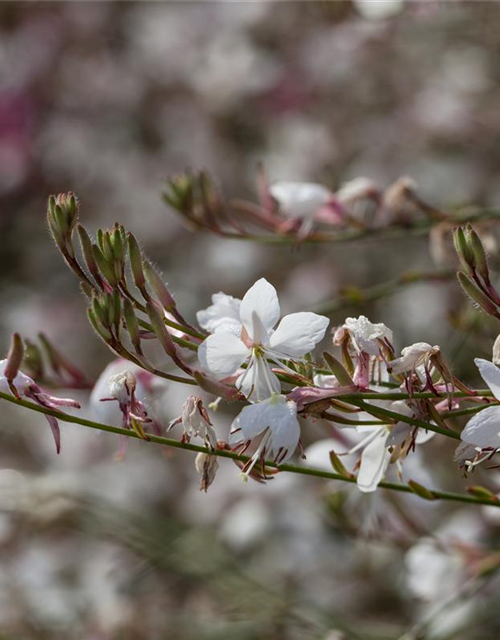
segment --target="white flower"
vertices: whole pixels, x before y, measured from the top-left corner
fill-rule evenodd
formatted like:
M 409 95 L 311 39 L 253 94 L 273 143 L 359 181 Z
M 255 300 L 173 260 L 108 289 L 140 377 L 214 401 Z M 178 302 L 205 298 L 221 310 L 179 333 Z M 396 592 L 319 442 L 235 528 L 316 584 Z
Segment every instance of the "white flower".
M 321 207 L 329 203 L 333 198 L 332 192 L 327 188 L 322 185 L 315 183 L 281 181 L 283 182 L 276 182 L 269 187 L 270 195 L 279 203 L 280 211 L 289 217 L 300 219 L 312 219 Z
M 247 362 L 247 369 L 236 379 L 236 386 L 250 400 L 259 401 L 270 397 L 272 393 L 280 393 L 280 383 L 267 361 L 269 359 L 282 368 L 287 368 L 282 361 L 300 358 L 311 351 L 324 336 L 329 322 L 328 318 L 309 312 L 294 313 L 284 317 L 273 332 L 273 328 L 278 321 L 280 314 L 280 306 L 275 288 L 262 277 L 247 291 L 241 303 L 239 316 L 242 326 L 240 338 L 226 329 L 222 329 L 211 335 L 200 345 L 198 352 L 199 360 L 204 370 L 220 380 L 226 379 L 236 374 L 243 364 Z
M 203 310 L 197 311 L 197 319 L 199 326 L 210 333 L 214 333 L 221 330 L 231 332 L 240 337 L 241 331 L 240 310 L 241 300 L 228 295 L 222 292 L 212 295 L 212 305 Z
M 343 326 L 348 332 L 355 350 L 359 353 L 362 352 L 372 355 L 379 355 L 380 349 L 380 341 L 386 341 L 392 344 L 393 335 L 392 331 L 382 323 L 373 323 L 364 316 L 360 316 L 357 318 L 348 317 Z
M 201 476 L 200 487 L 200 491 L 207 492 L 209 487 L 213 482 L 216 476 L 219 466 L 217 456 L 201 452 L 197 454 L 195 461 L 195 466 L 197 473 Z
M 178 424 L 182 424 L 184 431 L 182 438 L 182 442 L 189 442 L 192 436 L 200 436 L 205 441 L 206 445 L 214 449 L 217 445 L 217 437 L 201 398 L 194 396 L 189 396 L 184 403 L 182 409 L 181 416 L 174 420 L 169 424 L 168 431 Z
M 469 421 L 461 434 L 462 441 L 480 450 L 486 449 L 488 452 L 486 456 L 476 461 L 475 464 L 487 458 L 496 451 L 500 450 L 500 406 L 496 405 L 486 408 L 474 415 Z M 500 368 L 490 362 L 483 359 L 475 359 L 475 363 L 478 368 L 483 379 L 490 389 L 497 400 L 500 400 Z
M 291 457 L 298 445 L 300 437 L 300 427 L 297 415 L 297 406 L 294 401 L 290 401 L 283 395 L 274 394 L 269 398 L 261 402 L 247 406 L 243 409 L 233 422 L 228 441 L 230 445 L 235 447 L 242 446 L 246 449 L 250 442 L 258 436 L 263 435 L 256 451 L 243 469 L 245 476 L 249 474 L 255 464 L 260 460 L 271 459 L 278 463 L 283 463 Z
M 393 455 L 396 447 L 409 443 L 415 427 L 405 422 L 400 421 L 394 425 L 388 426 L 381 425 L 357 427 L 359 433 L 369 433 L 361 442 L 351 449 L 349 453 L 362 449 L 362 453 L 357 478 L 357 485 L 360 491 L 366 493 L 375 491 L 378 485 L 383 478 Z M 405 416 L 410 417 L 414 415 L 412 409 L 403 401 L 388 402 L 384 401 L 371 401 L 369 402 Z M 425 442 L 434 436 L 434 432 L 422 432 L 418 430 L 414 442 L 418 444 Z
M 419 367 L 424 366 L 427 364 L 431 356 L 435 355 L 440 352 L 439 346 L 431 346 L 429 343 L 419 342 L 402 349 L 401 356 L 387 363 L 390 372 L 397 375 L 402 373 L 414 371 Z

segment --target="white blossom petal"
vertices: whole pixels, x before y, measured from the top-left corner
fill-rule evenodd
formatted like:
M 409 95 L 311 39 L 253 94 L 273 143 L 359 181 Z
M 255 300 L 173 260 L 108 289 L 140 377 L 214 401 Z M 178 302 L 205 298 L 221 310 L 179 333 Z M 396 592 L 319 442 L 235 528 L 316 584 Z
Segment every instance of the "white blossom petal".
M 280 353 L 290 357 L 300 357 L 310 352 L 323 338 L 330 322 L 328 318 L 311 312 L 300 312 L 287 315 L 280 322 L 275 332 L 271 335 L 269 344 L 272 349 Z
M 462 441 L 481 448 L 491 447 L 496 448 L 500 448 L 500 406 L 490 406 L 475 414 L 469 421 L 461 434 Z
M 497 400 L 500 400 L 500 368 L 493 364 L 493 363 L 483 359 L 476 358 L 474 361 L 483 379 L 490 389 Z
M 203 310 L 198 311 L 196 315 L 199 326 L 210 333 L 222 330 L 231 332 L 238 336 L 241 332 L 240 310 L 241 300 L 228 295 L 222 292 L 212 295 L 212 305 Z
M 250 350 L 246 347 L 242 341 L 231 333 L 220 331 L 209 336 L 198 348 L 198 358 L 203 369 L 207 372 L 212 374 L 218 379 L 224 379 L 234 374 L 250 354 Z
M 261 357 L 253 357 L 250 362 L 248 367 L 238 379 L 235 386 L 242 392 L 249 401 L 254 402 L 260 402 L 269 398 L 273 393 L 279 394 L 281 390 L 281 384 L 277 377 L 272 371 L 269 365 L 265 359 Z
M 360 316 L 357 318 L 350 317 L 346 319 L 344 325 L 347 329 L 358 351 L 362 351 L 371 355 L 379 355 L 379 345 L 378 340 L 382 340 L 386 339 L 391 343 L 393 339 L 393 335 L 391 330 L 382 323 L 372 323 L 369 319 L 364 316 Z
M 254 331 L 261 332 L 259 322 L 268 335 L 280 317 L 280 307 L 276 290 L 265 278 L 261 278 L 246 293 L 241 303 L 240 310 L 240 319 L 251 339 L 255 341 L 260 340 L 263 336 L 255 336 Z
M 35 384 L 33 380 L 20 371 L 19 371 L 13 381 L 13 386 L 17 389 L 19 393 L 23 393 L 29 386 Z M 5 370 L 7 363 L 7 359 L 5 359 L 0 361 L 0 391 L 11 394 L 11 391 L 6 378 L 5 377 Z
M 382 428 L 379 435 L 370 442 L 363 451 L 357 478 L 357 485 L 360 491 L 366 493 L 375 491 L 379 483 L 382 479 L 384 475 L 390 460 L 391 454 L 387 446 L 388 431 Z
M 282 181 L 271 184 L 269 190 L 272 197 L 277 201 L 282 212 L 292 218 L 312 218 L 321 207 L 331 201 L 333 197 L 332 191 L 320 184 L 304 182 L 296 182 Z
M 280 449 L 287 450 L 287 456 L 283 459 L 288 459 L 294 452 L 298 444 L 300 436 L 300 427 L 297 415 L 297 408 L 295 402 L 287 401 L 285 396 L 279 395 L 274 395 L 267 400 L 245 407 L 234 421 L 231 430 L 233 434 L 232 439 L 238 441 L 251 440 L 269 428 L 271 432 L 268 451 L 273 456 L 277 455 Z

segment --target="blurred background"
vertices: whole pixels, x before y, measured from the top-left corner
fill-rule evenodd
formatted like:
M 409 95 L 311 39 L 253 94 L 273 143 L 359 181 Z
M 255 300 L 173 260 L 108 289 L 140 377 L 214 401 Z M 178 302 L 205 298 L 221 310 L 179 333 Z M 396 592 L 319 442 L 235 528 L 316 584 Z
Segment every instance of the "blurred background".
M 211 294 L 221 290 L 239 297 L 262 275 L 278 286 L 283 311 L 318 309 L 350 287 L 371 287 L 409 269 L 429 271 L 454 267 L 445 239 L 428 237 L 295 248 L 265 246 L 191 233 L 160 198 L 164 178 L 186 168 L 209 170 L 226 196 L 256 199 L 256 166 L 262 160 L 271 180 L 313 180 L 335 189 L 352 178 L 368 176 L 384 187 L 403 175 L 412 176 L 425 200 L 443 208 L 471 204 L 492 208 L 499 202 L 500 6 L 485 2 L 324 1 L 310 2 L 90 2 L 0 3 L 0 349 L 5 354 L 12 330 L 32 339 L 42 330 L 94 381 L 113 357 L 87 326 L 84 301 L 73 274 L 65 267 L 45 228 L 47 195 L 72 190 L 80 197 L 82 221 L 92 230 L 119 221 L 138 236 L 146 252 L 161 268 L 187 318 L 209 304 Z M 500 637 L 496 578 L 470 582 L 479 558 L 498 549 L 500 520 L 487 509 L 453 507 L 378 493 L 362 497 L 335 484 L 283 474 L 266 485 L 240 483 L 236 466 L 224 461 L 209 494 L 200 493 L 191 453 L 165 452 L 132 441 L 125 461 L 115 462 L 116 439 L 69 425 L 63 426 L 63 453 L 57 457 L 42 418 L 0 404 L 0 639 L 317 640 L 423 638 L 494 639 Z M 416 284 L 369 304 L 337 308 L 332 322 L 362 313 L 393 328 L 397 350 L 417 340 L 440 345 L 458 374 L 476 384 L 473 356 L 488 357 L 498 329 L 472 309 L 452 280 Z M 435 443 L 426 457 L 407 460 L 412 476 L 428 486 L 463 490 L 466 484 L 454 468 L 448 443 Z M 179 414 L 186 390 L 168 386 L 155 395 L 155 409 L 165 425 Z M 327 448 L 314 444 L 308 462 L 325 461 Z M 221 437 L 226 436 L 231 417 L 221 412 L 216 425 Z M 492 223 L 485 230 L 494 260 L 497 230 Z M 306 444 L 327 434 L 316 425 Z M 476 482 L 500 484 L 492 471 Z

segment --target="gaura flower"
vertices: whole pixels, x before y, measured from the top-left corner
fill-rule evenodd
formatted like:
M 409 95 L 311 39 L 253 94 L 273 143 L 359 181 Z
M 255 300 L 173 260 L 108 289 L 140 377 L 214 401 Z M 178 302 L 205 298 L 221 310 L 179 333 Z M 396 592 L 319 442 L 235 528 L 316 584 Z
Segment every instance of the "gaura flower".
M 383 478 L 390 462 L 398 459 L 407 455 L 412 444 L 420 444 L 426 442 L 434 436 L 434 432 L 423 432 L 404 422 L 399 422 L 393 425 L 382 425 L 357 427 L 357 431 L 367 435 L 347 453 L 351 454 L 357 451 L 362 450 L 357 477 L 357 485 L 360 491 L 366 493 L 375 491 L 378 485 Z M 409 417 L 414 414 L 411 408 L 403 401 L 388 402 L 384 401 L 369 401 L 378 406 L 384 406 L 390 410 Z
M 16 390 L 18 395 L 23 395 L 43 407 L 54 410 L 60 410 L 60 407 L 67 407 L 80 408 L 80 404 L 74 400 L 58 398 L 44 393 L 38 385 L 29 377 L 19 370 L 13 380 L 10 382 L 5 374 L 5 369 L 8 361 L 5 359 L 0 361 L 0 391 L 14 395 L 12 392 L 12 387 Z M 59 425 L 55 417 L 49 415 L 45 415 L 52 432 L 56 448 L 56 451 L 59 455 L 61 447 L 61 438 Z
M 239 337 L 226 329 L 218 331 L 208 337 L 199 347 L 198 355 L 202 368 L 220 381 L 235 375 L 244 363 L 248 366 L 237 378 L 235 385 L 249 400 L 256 402 L 269 398 L 271 394 L 280 392 L 280 382 L 271 369 L 268 360 L 285 369 L 289 369 L 282 360 L 299 359 L 311 351 L 324 336 L 329 322 L 328 318 L 309 312 L 294 313 L 286 316 L 281 320 L 277 328 L 273 330 L 280 316 L 280 306 L 275 288 L 262 277 L 249 289 L 241 302 L 239 316 L 242 326 L 242 331 Z
M 316 183 L 285 181 L 279 181 L 270 185 L 269 189 L 271 196 L 275 199 L 283 213 L 292 218 L 303 218 L 308 219 L 312 218 L 322 206 L 328 204 L 333 198 L 333 193 L 327 188 L 322 185 Z
M 215 431 L 209 418 L 208 413 L 204 406 L 201 397 L 189 396 L 183 404 L 181 416 L 169 423 L 168 431 L 178 424 L 181 424 L 184 430 L 182 438 L 182 442 L 189 442 L 193 436 L 200 436 L 205 442 L 206 446 L 215 449 L 217 445 L 217 439 Z
M 468 422 L 461 434 L 461 438 L 463 442 L 473 446 L 477 453 L 475 459 L 465 462 L 465 467 L 472 468 L 481 462 L 488 459 L 498 451 L 500 450 L 500 406 L 494 405 L 486 408 L 475 414 Z M 495 365 L 491 362 L 479 358 L 474 360 L 483 379 L 490 389 L 497 400 L 500 400 L 500 368 Z M 459 447 L 459 450 L 463 451 L 463 447 Z
M 340 329 L 344 329 L 349 334 L 353 348 L 358 353 L 362 352 L 374 356 L 379 355 L 381 345 L 380 343 L 386 341 L 390 344 L 393 339 L 393 334 L 391 330 L 382 323 L 372 323 L 369 319 L 362 315 L 357 318 L 350 317 L 346 319 L 344 324 Z
M 198 311 L 196 315 L 199 326 L 210 333 L 214 333 L 218 331 L 228 331 L 239 337 L 241 334 L 241 329 L 240 310 L 241 300 L 228 295 L 222 292 L 212 295 L 212 305 L 203 310 Z
M 195 461 L 195 466 L 197 473 L 201 476 L 200 483 L 200 491 L 207 492 L 209 487 L 213 482 L 216 476 L 219 466 L 217 456 L 201 452 L 197 454 Z
M 90 405 L 92 417 L 96 420 L 111 425 L 120 425 L 127 429 L 133 428 L 138 424 L 140 429 L 146 422 L 154 433 L 160 436 L 160 427 L 148 407 L 153 397 L 156 383 L 164 389 L 165 382 L 157 378 L 152 374 L 123 359 L 116 359 L 105 368 L 94 385 L 90 395 Z M 120 436 L 120 448 L 116 455 L 120 460 L 125 456 L 129 439 L 125 436 Z
M 261 402 L 246 406 L 234 420 L 229 435 L 228 443 L 235 448 L 241 447 L 239 452 L 243 453 L 257 436 L 262 436 L 255 453 L 243 468 L 244 476 L 248 476 L 257 462 L 269 459 L 273 460 L 277 463 L 283 463 L 292 456 L 299 443 L 300 437 L 300 427 L 297 415 L 297 406 L 294 401 L 287 400 L 286 395 L 272 394 L 270 398 Z
M 439 346 L 431 346 L 429 343 L 419 342 L 402 349 L 401 357 L 395 359 L 388 362 L 388 370 L 395 375 L 410 372 L 416 371 L 418 367 L 424 367 L 428 365 L 431 356 L 438 354 L 440 350 Z

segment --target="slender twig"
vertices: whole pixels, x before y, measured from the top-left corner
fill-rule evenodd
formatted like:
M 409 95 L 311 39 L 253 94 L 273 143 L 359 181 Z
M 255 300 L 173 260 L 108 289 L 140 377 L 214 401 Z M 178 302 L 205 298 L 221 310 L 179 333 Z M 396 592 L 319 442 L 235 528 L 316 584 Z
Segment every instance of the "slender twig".
M 0 392 L 0 398 L 14 404 L 36 412 L 55 417 L 61 421 L 119 435 L 143 440 L 139 434 L 134 431 L 100 423 L 47 408 L 22 399 L 18 399 L 4 392 Z M 249 460 L 249 456 L 239 455 L 232 451 L 220 449 L 211 450 L 205 447 L 186 442 L 182 442 L 166 437 L 147 434 L 147 441 L 175 448 L 213 455 L 238 461 L 245 463 Z M 344 475 L 319 469 L 295 465 L 287 463 L 279 465 L 269 460 L 265 465 L 280 471 L 356 484 L 356 477 L 352 475 Z M 500 507 L 500 501 L 490 498 L 436 490 L 428 490 L 428 495 L 435 499 Z M 382 488 L 405 493 L 416 494 L 411 487 L 404 484 L 383 481 L 378 485 Z M 388 412 L 400 417 L 399 415 Z
M 345 308 L 364 305 L 368 302 L 372 302 L 391 295 L 405 287 L 411 285 L 424 282 L 446 282 L 455 278 L 456 274 L 454 270 L 445 270 L 444 269 L 426 272 L 403 272 L 397 278 L 362 289 L 353 287 L 347 287 L 335 298 L 320 304 L 314 308 L 314 312 L 325 314 L 331 314 L 339 311 Z

